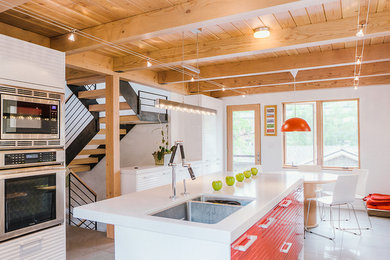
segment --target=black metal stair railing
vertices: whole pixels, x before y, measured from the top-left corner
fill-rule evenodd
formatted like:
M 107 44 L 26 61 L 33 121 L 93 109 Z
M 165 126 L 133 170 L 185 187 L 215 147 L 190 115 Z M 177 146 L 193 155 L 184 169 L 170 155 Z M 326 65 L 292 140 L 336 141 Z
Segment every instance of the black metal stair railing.
M 68 207 L 69 211 L 68 212 L 68 224 L 79 227 L 93 230 L 97 230 L 97 222 L 92 221 L 83 219 L 77 218 L 73 216 L 73 211 L 74 207 L 81 206 L 87 204 L 92 203 L 97 201 L 97 196 L 96 192 L 91 189 L 80 177 L 71 170 L 70 171 L 68 177 Z
M 150 109 L 151 108 L 155 108 L 154 104 L 155 104 L 156 99 L 168 99 L 168 97 L 164 95 L 154 93 L 146 91 L 139 90 L 137 95 L 130 83 L 126 81 L 120 80 L 120 92 L 123 97 L 126 101 L 130 107 L 139 118 L 142 121 L 146 121 L 158 123 L 168 123 L 168 113 L 166 109 L 164 113 L 158 113 L 159 109 Z M 147 106 L 149 109 L 145 110 Z
M 65 128 L 66 150 L 66 165 L 68 165 L 93 138 L 100 130 L 99 125 L 99 113 L 95 112 L 91 112 L 87 109 L 90 104 L 97 104 L 97 102 L 86 101 L 78 99 L 77 94 L 80 91 L 85 91 L 88 89 L 93 88 L 93 86 L 85 87 L 73 86 L 69 86 L 69 89 L 74 93 L 66 100 L 65 109 Z

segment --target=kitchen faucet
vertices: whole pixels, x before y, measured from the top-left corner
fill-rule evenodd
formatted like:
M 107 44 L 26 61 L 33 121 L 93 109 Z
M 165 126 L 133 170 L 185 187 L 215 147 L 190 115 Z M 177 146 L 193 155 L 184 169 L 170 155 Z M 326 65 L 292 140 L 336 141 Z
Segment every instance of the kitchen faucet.
M 180 151 L 182 162 L 182 167 L 186 167 L 189 173 L 192 180 L 193 180 L 197 179 L 192 169 L 190 164 L 185 162 L 185 156 L 183 144 L 183 141 L 176 141 L 174 146 L 172 148 L 172 152 L 170 160 L 168 165 L 172 167 L 172 196 L 170 196 L 171 200 L 176 198 L 176 168 L 177 164 L 175 162 L 174 164 L 175 155 L 178 149 L 178 147 L 180 147 Z M 183 179 L 184 189 L 184 193 L 182 194 L 186 195 L 188 194 L 186 190 L 186 184 L 185 179 Z

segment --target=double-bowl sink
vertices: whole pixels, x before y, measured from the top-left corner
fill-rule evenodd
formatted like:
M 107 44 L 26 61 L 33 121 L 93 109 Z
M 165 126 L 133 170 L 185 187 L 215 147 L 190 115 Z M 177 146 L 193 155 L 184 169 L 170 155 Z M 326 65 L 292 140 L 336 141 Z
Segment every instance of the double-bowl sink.
M 185 221 L 196 222 L 207 224 L 215 224 L 217 223 L 254 201 L 255 199 L 251 198 L 232 196 L 226 197 L 222 196 L 206 195 L 201 195 L 177 205 L 171 207 L 151 214 L 149 215 L 153 216 L 181 220 Z

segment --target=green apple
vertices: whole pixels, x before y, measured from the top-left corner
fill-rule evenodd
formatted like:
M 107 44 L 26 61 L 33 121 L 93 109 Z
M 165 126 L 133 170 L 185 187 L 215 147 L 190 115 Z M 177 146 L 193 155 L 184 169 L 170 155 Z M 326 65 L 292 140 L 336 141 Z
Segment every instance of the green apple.
M 252 170 L 251 171 L 252 175 L 257 175 L 258 173 L 258 169 L 254 167 L 250 169 Z
M 242 182 L 244 180 L 245 176 L 243 173 L 238 173 L 237 175 L 236 173 L 236 178 L 238 182 Z
M 232 176 L 226 176 L 226 183 L 229 187 L 230 186 L 234 185 L 235 182 L 235 178 Z
M 214 181 L 212 182 L 212 186 L 215 191 L 217 191 L 221 190 L 223 185 L 222 182 L 223 181 L 217 180 L 219 181 Z
M 250 170 L 246 170 L 248 171 L 244 171 L 244 174 L 246 178 L 250 178 L 252 174 Z

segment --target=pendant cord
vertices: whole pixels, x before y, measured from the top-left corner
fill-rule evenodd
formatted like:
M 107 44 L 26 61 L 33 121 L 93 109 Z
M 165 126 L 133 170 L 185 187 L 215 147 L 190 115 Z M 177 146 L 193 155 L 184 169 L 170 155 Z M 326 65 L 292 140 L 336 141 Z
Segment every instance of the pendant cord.
M 184 30 L 182 33 L 182 64 L 184 64 Z M 185 93 L 186 92 L 185 89 L 186 84 L 184 80 L 185 80 L 185 71 L 183 67 L 182 79 L 183 83 L 183 93 Z M 184 103 L 184 94 L 183 94 L 182 103 Z
M 296 75 L 297 74 L 293 75 L 294 79 L 294 99 L 296 102 Z M 295 101 L 294 112 L 294 117 L 296 117 L 296 107 L 297 105 Z
M 196 50 L 197 62 L 196 66 L 198 70 L 199 68 L 199 33 L 197 30 L 196 37 Z M 200 82 L 201 81 L 197 80 L 198 96 L 198 106 L 200 106 Z

